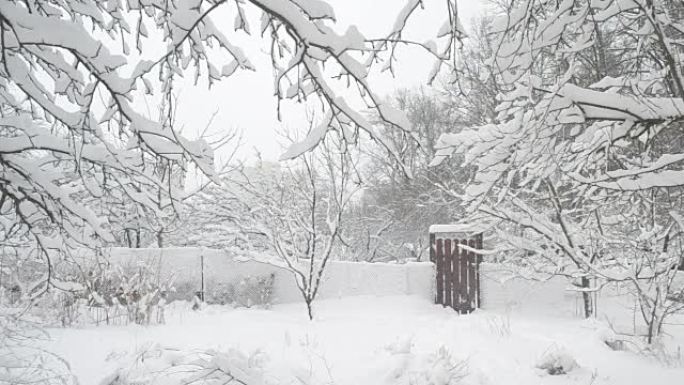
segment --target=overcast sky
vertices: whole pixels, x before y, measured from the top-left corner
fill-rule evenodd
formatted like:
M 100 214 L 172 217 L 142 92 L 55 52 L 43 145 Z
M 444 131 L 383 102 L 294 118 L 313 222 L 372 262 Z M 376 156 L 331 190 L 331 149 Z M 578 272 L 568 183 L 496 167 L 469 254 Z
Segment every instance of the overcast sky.
M 286 126 L 292 129 L 304 129 L 307 124 L 301 109 L 287 108 L 281 122 L 277 121 L 276 109 L 270 65 L 266 51 L 267 46 L 257 36 L 240 42 L 250 59 L 257 68 L 256 72 L 240 72 L 216 85 L 210 91 L 204 86 L 195 87 L 190 82 L 180 85 L 180 103 L 177 113 L 177 123 L 186 127 L 187 136 L 205 126 L 213 113 L 218 112 L 211 127 L 215 132 L 230 128 L 237 128 L 243 131 L 244 145 L 238 153 L 242 159 L 255 159 L 257 150 L 264 160 L 277 160 L 282 151 L 277 133 L 280 127 Z M 350 24 L 354 24 L 367 36 L 381 36 L 390 29 L 397 14 L 406 1 L 395 0 L 330 0 L 343 30 Z M 371 74 L 371 84 L 379 94 L 390 94 L 398 88 L 416 87 L 425 84 L 432 62 L 426 55 L 414 50 L 404 49 L 399 56 L 399 68 L 394 79 L 386 75 Z M 409 25 L 409 32 L 425 39 L 434 35 L 444 19 L 444 0 L 426 0 L 426 7 Z M 468 29 L 470 20 L 482 12 L 484 0 L 460 0 L 458 4 L 462 22 Z M 232 17 L 227 13 L 228 25 L 232 26 Z M 214 21 L 220 25 L 221 14 Z M 254 28 L 260 24 L 254 19 Z

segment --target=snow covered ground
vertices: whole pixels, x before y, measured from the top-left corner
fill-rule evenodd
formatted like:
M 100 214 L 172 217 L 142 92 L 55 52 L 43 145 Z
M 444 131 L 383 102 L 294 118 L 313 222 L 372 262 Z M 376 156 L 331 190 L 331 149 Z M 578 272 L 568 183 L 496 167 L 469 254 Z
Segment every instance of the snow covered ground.
M 52 338 L 47 347 L 67 359 L 81 384 L 100 384 L 106 377 L 110 383 L 118 372 L 119 377 L 139 378 L 145 370 L 155 372 L 146 378 L 155 379 L 157 384 L 169 384 L 159 364 L 178 362 L 180 355 L 211 349 L 227 353 L 233 365 L 249 367 L 262 373 L 262 384 L 333 384 L 365 385 L 394 384 L 446 384 L 461 377 L 461 383 L 489 385 L 540 384 L 640 384 L 676 384 L 684 382 L 684 366 L 676 351 L 684 339 L 668 337 L 669 356 L 659 359 L 647 354 L 612 350 L 603 341 L 612 334 L 604 322 L 539 315 L 528 312 L 482 311 L 462 316 L 418 297 L 406 296 L 375 297 L 367 296 L 319 301 L 315 309 L 317 320 L 308 322 L 303 304 L 279 304 L 268 310 L 209 306 L 199 311 L 191 311 L 189 303 L 173 302 L 167 312 L 166 324 L 153 326 L 105 326 L 50 330 Z M 536 367 L 556 357 L 568 368 L 568 374 L 550 375 Z M 160 347 L 174 353 L 165 362 L 160 355 Z M 156 367 L 149 366 L 157 357 Z M 147 360 L 135 360 L 136 355 Z

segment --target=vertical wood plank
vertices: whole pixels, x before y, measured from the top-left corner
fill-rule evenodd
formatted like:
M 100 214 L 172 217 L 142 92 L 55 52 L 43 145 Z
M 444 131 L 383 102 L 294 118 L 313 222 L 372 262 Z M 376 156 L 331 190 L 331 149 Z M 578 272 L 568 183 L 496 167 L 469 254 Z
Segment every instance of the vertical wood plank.
M 459 281 L 460 293 L 459 310 L 462 315 L 467 312 L 468 297 L 467 292 L 468 288 L 467 284 L 468 276 L 468 253 L 466 249 L 461 249 L 460 257 L 459 270 Z M 461 244 L 468 244 L 466 239 L 461 240 Z
M 477 288 L 476 269 L 477 259 L 478 255 L 470 250 L 468 253 L 468 312 L 472 312 L 476 307 L 476 298 Z M 472 248 L 477 248 L 475 239 L 471 238 L 468 242 L 468 246 Z
M 459 238 L 454 240 L 456 250 L 454 258 L 454 266 L 453 279 L 455 283 L 456 287 L 454 295 L 454 308 L 460 312 L 460 308 L 462 300 L 463 288 L 460 275 L 461 269 L 462 254 L 462 250 L 459 246 L 460 242 Z
M 444 290 L 444 262 L 443 243 L 443 239 L 436 239 L 436 253 L 435 257 L 436 269 L 436 304 L 444 304 L 443 288 Z
M 450 278 L 452 282 L 452 306 L 456 311 L 458 308 L 460 291 L 459 282 L 459 268 L 460 252 L 460 248 L 458 247 L 459 241 L 458 239 L 452 239 L 452 257 L 451 255 L 452 268 Z
M 435 288 L 434 295 L 434 303 L 438 303 L 437 300 L 437 296 L 436 281 L 437 273 L 436 254 L 435 233 L 429 233 L 429 243 L 430 247 L 429 254 L 429 261 L 435 264 L 435 283 L 434 290 Z
M 444 306 L 455 307 L 452 301 L 454 288 L 453 284 L 452 275 L 452 244 L 451 239 L 445 239 L 443 248 L 444 256 Z

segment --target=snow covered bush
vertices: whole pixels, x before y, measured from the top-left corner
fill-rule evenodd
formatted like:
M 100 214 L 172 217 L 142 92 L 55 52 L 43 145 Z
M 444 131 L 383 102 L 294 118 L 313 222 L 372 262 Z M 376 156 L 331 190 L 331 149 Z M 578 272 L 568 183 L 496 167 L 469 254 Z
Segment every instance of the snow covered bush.
M 44 272 L 45 265 L 36 261 L 31 261 L 31 257 L 5 253 L 1 257 L 8 266 L 0 273 L 3 287 L 0 291 L 0 307 L 8 311 L 29 315 L 47 325 L 54 326 L 69 326 L 78 322 L 85 302 L 83 280 L 74 264 L 63 261 L 54 262 L 52 268 L 54 275 L 60 276 L 60 282 L 46 290 L 41 285 L 35 286 L 30 283 L 37 281 Z M 20 249 L 20 253 L 28 252 L 28 248 Z M 7 247 L 2 251 L 7 252 Z
M 87 301 L 83 292 L 73 292 L 57 290 L 51 290 L 43 295 L 35 301 L 30 308 L 29 314 L 39 319 L 43 325 L 67 327 L 88 322 L 88 306 Z
M 661 340 L 659 340 L 654 343 L 645 346 L 639 353 L 648 357 L 650 357 L 656 360 L 666 367 L 675 368 L 684 366 L 684 357 L 681 346 L 677 346 L 673 347 L 666 344 Z
M 501 315 L 491 315 L 486 318 L 487 325 L 490 332 L 502 338 L 506 338 L 511 336 L 511 324 L 510 313 L 506 312 L 505 314 Z
M 71 375 L 69 365 L 56 355 L 35 345 L 49 337 L 46 332 L 33 323 L 18 319 L 16 315 L 0 314 L 0 383 L 5 384 L 68 385 L 78 385 L 76 379 Z
M 236 349 L 230 349 L 226 351 L 186 351 L 155 346 L 147 346 L 134 354 L 132 359 L 102 381 L 100 385 L 189 385 L 193 384 L 258 385 L 264 383 L 264 367 L 267 357 L 262 353 L 257 351 L 248 355 Z
M 102 309 L 104 320 L 100 314 L 96 319 L 97 323 L 121 322 L 125 323 L 132 322 L 137 324 L 164 323 L 164 310 L 169 292 L 173 291 L 173 276 L 162 278 L 153 264 L 144 264 L 114 265 L 110 264 L 102 265 L 88 272 L 86 280 L 88 306 L 94 309 Z
M 441 346 L 433 352 L 428 353 L 415 351 L 411 337 L 398 341 L 385 348 L 394 362 L 393 367 L 386 376 L 388 384 L 417 385 L 452 385 L 460 383 L 468 374 L 467 361 L 455 359 L 445 346 Z
M 627 350 L 627 346 L 626 341 L 627 340 L 618 338 L 613 337 L 609 337 L 611 338 L 606 338 L 602 341 L 612 350 L 617 351 L 622 351 Z
M 69 282 L 76 289 L 70 290 L 52 289 L 33 301 L 29 308 L 29 314 L 38 318 L 46 325 L 70 326 L 76 324 L 126 324 L 131 323 L 144 324 L 164 322 L 164 310 L 169 292 L 174 290 L 172 276 L 162 280 L 153 264 L 126 265 L 102 264 L 82 268 L 81 274 L 72 275 Z
M 654 360 L 667 367 L 680 367 L 684 366 L 684 357 L 681 350 L 683 348 L 678 344 L 673 344 L 672 336 L 660 336 L 652 341 L 645 340 L 638 335 L 617 332 L 610 323 L 610 330 L 602 337 L 602 341 L 612 350 L 630 352 Z
M 253 276 L 246 276 L 239 279 L 236 282 L 224 283 L 217 282 L 209 284 L 209 288 L 206 299 L 207 303 L 229 304 L 239 307 L 248 307 L 256 306 L 265 308 L 269 308 L 272 303 L 274 280 L 275 282 L 275 274 Z
M 241 306 L 250 307 L 256 305 L 264 307 L 270 307 L 272 299 L 275 274 L 253 277 L 245 277 L 236 284 L 235 289 L 235 295 L 234 302 Z
M 564 349 L 557 346 L 553 345 L 541 356 L 536 365 L 537 368 L 542 370 L 551 375 L 561 375 L 566 374 L 579 367 L 579 366 L 573 357 Z
M 232 303 L 234 298 L 234 288 L 233 284 L 229 283 L 219 282 L 210 282 L 207 284 L 208 288 L 206 291 L 205 298 L 206 303 L 215 304 L 226 305 Z

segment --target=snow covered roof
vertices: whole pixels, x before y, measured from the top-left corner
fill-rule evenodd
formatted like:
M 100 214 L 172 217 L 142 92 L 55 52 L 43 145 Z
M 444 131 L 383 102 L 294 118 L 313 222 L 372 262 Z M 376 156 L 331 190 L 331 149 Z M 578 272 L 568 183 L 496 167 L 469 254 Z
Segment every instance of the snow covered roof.
M 429 227 L 429 233 L 459 233 L 474 234 L 481 233 L 485 231 L 492 226 L 485 224 L 434 224 Z

